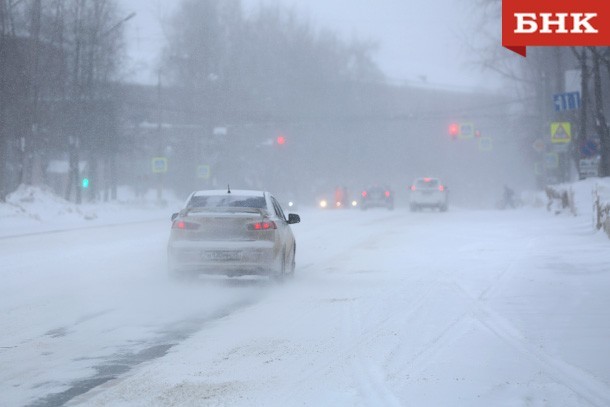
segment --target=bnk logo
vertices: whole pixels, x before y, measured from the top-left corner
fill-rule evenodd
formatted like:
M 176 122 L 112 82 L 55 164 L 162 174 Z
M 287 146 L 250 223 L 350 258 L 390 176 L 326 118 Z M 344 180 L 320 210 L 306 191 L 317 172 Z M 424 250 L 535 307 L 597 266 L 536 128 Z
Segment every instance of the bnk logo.
M 503 46 L 526 57 L 526 46 L 610 46 L 610 1 L 606 0 L 502 0 L 502 40 Z

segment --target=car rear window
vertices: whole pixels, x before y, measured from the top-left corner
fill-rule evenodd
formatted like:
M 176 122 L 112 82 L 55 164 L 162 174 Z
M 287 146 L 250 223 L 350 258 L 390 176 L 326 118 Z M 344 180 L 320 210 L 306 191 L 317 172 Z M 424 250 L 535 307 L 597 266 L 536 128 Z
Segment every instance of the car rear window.
M 193 196 L 190 200 L 187 206 L 189 208 L 224 208 L 228 207 L 233 208 L 249 208 L 266 209 L 266 202 L 264 196 L 249 196 L 227 195 L 215 195 L 213 196 Z
M 416 187 L 425 188 L 435 188 L 439 186 L 439 181 L 436 179 L 421 179 L 417 181 L 416 186 Z

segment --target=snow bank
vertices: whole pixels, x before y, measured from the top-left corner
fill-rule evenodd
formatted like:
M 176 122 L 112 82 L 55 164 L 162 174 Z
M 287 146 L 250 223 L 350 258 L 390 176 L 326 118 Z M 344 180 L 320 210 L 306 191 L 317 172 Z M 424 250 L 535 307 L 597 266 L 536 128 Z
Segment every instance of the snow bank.
M 130 187 L 120 187 L 117 192 L 118 200 L 109 202 L 94 202 L 78 205 L 57 196 L 49 187 L 21 185 L 17 190 L 7 196 L 6 202 L 0 204 L 0 236 L 9 236 L 69 229 L 127 222 L 133 222 L 169 218 L 171 213 L 179 209 L 182 205 L 182 201 L 169 191 L 164 191 L 164 199 L 159 202 L 156 196 L 156 191 L 151 190 L 142 197 L 136 197 Z
M 546 187 L 547 199 L 548 197 L 547 209 L 553 211 L 557 214 L 568 211 L 574 215 L 583 216 L 591 216 L 592 220 L 592 225 L 599 230 L 604 229 L 610 238 L 610 178 L 590 178 L 573 183 L 559 184 Z

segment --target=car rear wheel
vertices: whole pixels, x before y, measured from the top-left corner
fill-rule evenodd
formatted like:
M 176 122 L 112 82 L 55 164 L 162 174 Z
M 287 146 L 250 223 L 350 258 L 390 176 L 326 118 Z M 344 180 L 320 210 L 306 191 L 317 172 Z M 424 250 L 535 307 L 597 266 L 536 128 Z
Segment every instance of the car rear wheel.
M 272 279 L 277 282 L 282 282 L 284 279 L 286 275 L 286 257 L 284 252 L 280 257 L 278 264 L 272 271 L 271 276 Z
M 290 278 L 294 277 L 294 275 L 296 264 L 296 247 L 295 247 L 292 252 L 292 254 L 291 258 L 289 262 L 289 265 L 287 269 L 287 273 L 286 276 Z

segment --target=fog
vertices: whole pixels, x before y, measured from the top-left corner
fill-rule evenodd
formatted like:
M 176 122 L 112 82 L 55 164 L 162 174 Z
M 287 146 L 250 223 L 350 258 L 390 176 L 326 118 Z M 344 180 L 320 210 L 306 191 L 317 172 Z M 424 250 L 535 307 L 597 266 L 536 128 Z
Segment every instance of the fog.
M 0 179 L 2 198 L 22 184 L 48 185 L 58 194 L 76 202 L 115 199 L 118 184 L 143 189 L 169 190 L 184 198 L 191 190 L 224 187 L 263 189 L 294 196 L 306 204 L 339 185 L 357 191 L 371 184 L 385 184 L 403 196 L 415 177 L 438 176 L 450 187 L 456 203 L 490 207 L 506 184 L 520 191 L 568 180 L 574 176 L 579 151 L 551 144 L 546 134 L 552 121 L 576 119 L 575 112 L 553 112 L 552 95 L 574 86 L 578 56 L 565 49 L 533 49 L 527 61 L 499 48 L 499 7 L 495 2 L 470 3 L 463 0 L 440 0 L 420 5 L 388 0 L 380 2 L 268 1 L 102 1 L 93 8 L 66 0 L 55 7 L 25 1 L 11 6 L 4 13 L 5 58 L 2 97 L 2 155 L 5 168 Z M 580 115 L 580 143 L 600 143 L 594 134 L 604 130 L 590 116 Z M 602 71 L 592 87 L 602 89 L 607 79 Z M 468 128 L 468 134 L 450 134 L 451 125 Z M 597 104 L 603 103 L 602 92 L 596 92 Z M 87 192 L 80 184 L 87 178 Z
M 355 194 L 372 183 L 393 187 L 400 202 L 406 202 L 408 185 L 418 176 L 439 176 L 452 189 L 452 199 L 463 204 L 489 207 L 500 197 L 504 184 L 523 189 L 535 187 L 530 139 L 513 116 L 522 109 L 515 93 L 500 77 L 476 62 L 481 56 L 473 52 L 482 17 L 471 3 L 445 0 L 418 7 L 402 2 L 287 1 L 279 2 L 243 1 L 241 15 L 247 25 L 272 19 L 288 36 L 299 35 L 320 49 L 330 45 L 342 55 L 308 53 L 291 44 L 294 38 L 279 42 L 277 37 L 261 38 L 263 50 L 239 62 L 228 55 L 220 56 L 240 65 L 235 72 L 219 73 L 223 68 L 206 63 L 198 68 L 208 83 L 186 85 L 201 87 L 199 99 L 179 108 L 183 112 L 175 112 L 176 100 L 171 100 L 149 119 L 152 131 L 160 113 L 169 126 L 190 125 L 201 126 L 190 138 L 183 146 L 173 145 L 172 129 L 163 134 L 168 152 L 177 160 L 168 176 L 181 194 L 194 189 L 229 185 L 267 189 L 313 205 L 315 198 L 343 185 Z M 133 0 L 122 4 L 125 9 L 139 14 L 126 26 L 130 80 L 154 87 L 161 83 L 162 91 L 183 99 L 172 86 L 182 86 L 186 73 L 176 71 L 176 52 L 205 59 L 205 48 L 171 49 L 180 19 L 180 2 L 141 2 Z M 481 151 L 478 140 L 452 140 L 447 128 L 453 123 L 473 123 L 479 135 L 492 139 L 490 151 Z M 249 99 L 226 92 L 242 92 L 224 81 L 224 76 L 252 74 L 259 67 L 262 71 L 248 87 Z M 210 179 L 194 180 L 193 168 L 199 165 L 210 167 Z M 338 58 L 324 73 L 311 68 L 325 61 Z M 285 136 L 286 145 L 274 145 L 278 136 Z M 339 69 L 337 77 L 324 77 L 331 69 Z M 214 128 L 222 128 L 223 136 L 214 135 Z M 318 84 L 310 81 L 312 74 L 321 79 Z M 204 102 L 223 107 L 203 107 Z M 285 45 L 296 53 L 286 53 Z

